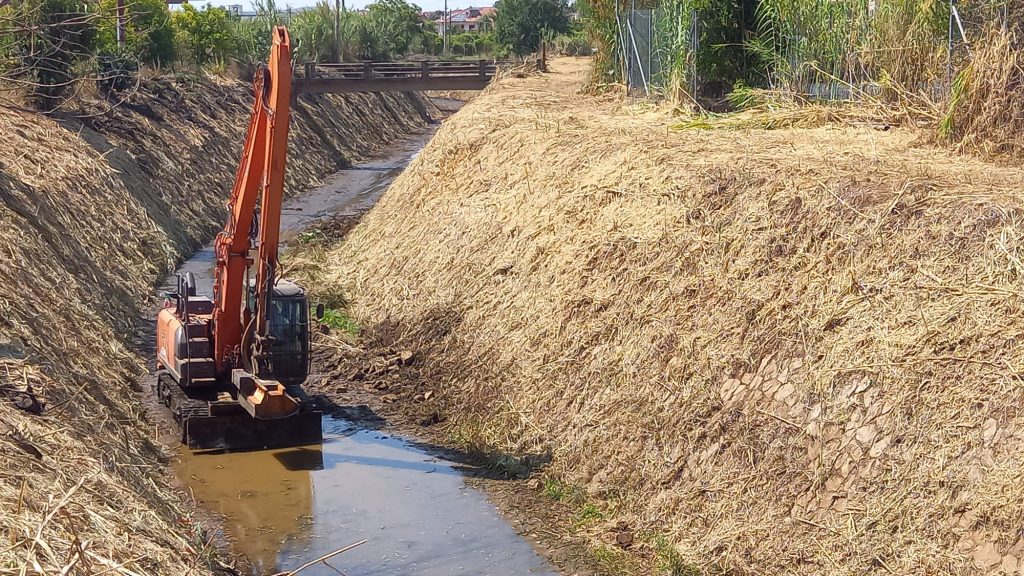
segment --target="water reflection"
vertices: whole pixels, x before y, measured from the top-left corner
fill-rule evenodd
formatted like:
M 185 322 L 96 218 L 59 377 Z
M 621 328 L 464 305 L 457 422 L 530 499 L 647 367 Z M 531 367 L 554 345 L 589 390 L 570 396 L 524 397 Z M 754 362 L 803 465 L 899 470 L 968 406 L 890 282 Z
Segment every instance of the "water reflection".
M 226 528 L 234 549 L 248 558 L 258 572 L 273 572 L 277 565 L 276 554 L 285 541 L 300 542 L 309 536 L 313 506 L 312 471 L 324 469 L 324 459 L 319 445 L 285 449 L 230 453 L 195 453 L 183 448 L 176 466 L 179 474 L 190 487 L 196 500 L 207 509 L 224 516 Z

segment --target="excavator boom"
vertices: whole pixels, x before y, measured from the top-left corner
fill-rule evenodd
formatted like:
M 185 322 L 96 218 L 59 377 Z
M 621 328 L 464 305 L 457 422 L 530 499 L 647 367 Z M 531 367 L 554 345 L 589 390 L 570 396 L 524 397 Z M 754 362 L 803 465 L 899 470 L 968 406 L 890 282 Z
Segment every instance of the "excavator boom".
M 217 262 L 215 286 L 214 339 L 217 343 L 215 358 L 219 370 L 237 364 L 241 353 L 243 364 L 252 362 L 242 344 L 247 327 L 239 321 L 246 296 L 252 230 L 257 199 L 261 197 L 258 224 L 258 256 L 256 260 L 256 313 L 253 327 L 257 336 L 267 337 L 267 313 L 277 265 L 279 234 L 286 156 L 291 93 L 291 65 L 290 42 L 286 28 L 274 27 L 269 65 L 258 70 L 254 82 L 256 96 L 245 146 L 228 206 L 229 220 L 223 231 L 218 235 L 215 246 Z
M 254 80 L 255 97 L 242 156 L 228 203 L 228 221 L 213 243 L 216 262 L 213 299 L 195 294 L 194 281 L 185 276 L 158 315 L 157 329 L 158 397 L 172 409 L 183 430 L 183 441 L 193 448 L 253 448 L 320 442 L 320 414 L 298 386 L 306 379 L 309 363 L 309 306 L 303 290 L 294 283 L 277 278 L 279 239 L 292 86 L 291 46 L 286 28 L 274 27 L 268 65 L 257 70 Z

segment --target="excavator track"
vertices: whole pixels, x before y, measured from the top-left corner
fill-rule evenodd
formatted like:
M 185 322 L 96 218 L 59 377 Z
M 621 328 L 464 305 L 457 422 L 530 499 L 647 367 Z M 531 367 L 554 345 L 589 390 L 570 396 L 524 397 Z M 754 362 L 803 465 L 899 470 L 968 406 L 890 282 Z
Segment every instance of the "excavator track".
M 298 386 L 287 386 L 287 392 L 300 401 L 299 413 L 286 418 L 271 420 L 254 419 L 235 401 L 222 398 L 223 394 L 209 393 L 199 398 L 188 396 L 168 373 L 161 371 L 157 378 L 156 391 L 158 399 L 169 408 L 181 434 L 181 442 L 193 450 L 249 450 L 317 444 L 322 442 L 322 412 L 314 401 Z

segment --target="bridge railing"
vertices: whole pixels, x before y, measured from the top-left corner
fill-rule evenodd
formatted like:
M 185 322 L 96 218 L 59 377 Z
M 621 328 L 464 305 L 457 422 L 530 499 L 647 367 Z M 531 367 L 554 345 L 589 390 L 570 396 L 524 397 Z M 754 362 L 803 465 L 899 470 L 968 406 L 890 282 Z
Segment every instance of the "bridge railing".
M 489 78 L 493 77 L 499 68 L 510 65 L 511 61 L 485 60 L 477 61 L 432 61 L 410 62 L 380 62 L 330 63 L 305 63 L 304 68 L 305 79 L 330 78 L 358 80 L 395 79 L 468 78 L 472 77 Z

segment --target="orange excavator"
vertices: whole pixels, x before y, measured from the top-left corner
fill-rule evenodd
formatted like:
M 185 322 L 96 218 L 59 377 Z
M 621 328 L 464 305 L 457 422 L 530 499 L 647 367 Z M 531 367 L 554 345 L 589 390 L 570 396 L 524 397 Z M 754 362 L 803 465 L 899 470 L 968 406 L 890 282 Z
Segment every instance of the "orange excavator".
M 193 274 L 178 276 L 177 291 L 169 294 L 157 316 L 157 398 L 171 409 L 180 427 L 183 443 L 194 449 L 253 449 L 318 443 L 322 441 L 321 413 L 302 391 L 310 363 L 310 308 L 303 289 L 294 283 L 278 277 L 278 251 L 292 83 L 290 39 L 285 27 L 274 27 L 269 65 L 258 69 L 254 79 L 255 101 L 243 153 L 228 205 L 229 219 L 215 241 L 216 266 L 212 299 L 198 294 Z

